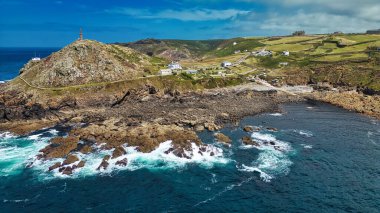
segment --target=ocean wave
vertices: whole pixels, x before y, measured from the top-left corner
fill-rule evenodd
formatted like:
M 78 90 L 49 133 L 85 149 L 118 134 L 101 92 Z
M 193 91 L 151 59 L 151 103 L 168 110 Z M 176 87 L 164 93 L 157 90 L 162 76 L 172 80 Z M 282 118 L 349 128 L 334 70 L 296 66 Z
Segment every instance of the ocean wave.
M 261 150 L 258 156 L 259 157 L 248 166 L 243 164 L 239 170 L 246 172 L 257 172 L 260 174 L 260 178 L 264 181 L 269 182 L 279 174 L 285 175 L 289 173 L 292 162 L 289 157 L 292 154 L 293 150 L 289 143 L 279 140 L 273 135 L 265 133 L 258 132 L 254 132 L 251 136 L 260 146 L 254 148 Z
M 314 147 L 312 145 L 302 144 L 300 145 L 305 149 L 311 149 Z
M 113 150 L 104 150 L 98 149 L 100 147 L 94 147 L 99 151 L 88 154 L 83 154 L 78 152 L 74 153 L 79 159 L 86 162 L 84 167 L 75 169 L 72 175 L 68 176 L 61 173 L 56 169 L 51 172 L 48 172 L 48 168 L 55 163 L 63 161 L 65 159 L 57 159 L 46 161 L 35 160 L 33 164 L 33 168 L 42 172 L 45 174 L 44 179 L 48 179 L 56 177 L 61 178 L 74 178 L 90 176 L 98 174 L 105 175 L 109 175 L 113 172 L 117 171 L 126 170 L 132 171 L 144 168 L 152 170 L 157 170 L 164 169 L 162 170 L 184 168 L 187 164 L 192 163 L 198 164 L 200 166 L 206 168 L 211 168 L 217 164 L 225 164 L 229 162 L 229 159 L 223 157 L 223 150 L 212 145 L 206 145 L 206 151 L 200 153 L 200 147 L 193 143 L 192 144 L 192 149 L 184 152 L 190 159 L 178 157 L 171 152 L 167 153 L 167 152 L 172 146 L 172 141 L 167 141 L 162 143 L 153 151 L 149 153 L 144 153 L 137 151 L 136 147 L 123 146 L 127 153 L 117 158 L 108 160 L 109 166 L 105 169 L 97 170 L 105 155 L 112 155 Z M 120 166 L 115 163 L 126 158 L 128 161 L 127 166 Z
M 4 132 L 0 133 L 0 140 L 4 140 L 12 138 L 15 138 L 16 136 L 9 132 Z

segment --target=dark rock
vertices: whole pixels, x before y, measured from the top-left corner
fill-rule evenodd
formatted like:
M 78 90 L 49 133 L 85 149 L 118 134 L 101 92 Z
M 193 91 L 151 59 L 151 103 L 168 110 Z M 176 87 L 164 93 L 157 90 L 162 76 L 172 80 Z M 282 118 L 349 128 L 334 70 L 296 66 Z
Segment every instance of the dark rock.
M 279 130 L 277 128 L 269 127 L 265 128 L 270 131 L 277 132 Z
M 62 174 L 69 175 L 71 175 L 73 171 L 73 168 L 69 167 L 65 167 L 65 168 L 62 172 Z
M 123 147 L 119 146 L 120 147 L 116 147 L 114 151 L 113 150 L 112 159 L 117 158 L 121 156 L 126 154 L 127 153 Z
M 55 169 L 60 167 L 61 166 L 61 162 L 58 162 L 53 165 L 49 167 L 49 171 L 51 171 Z
M 212 152 L 211 151 L 210 156 L 214 156 L 215 154 L 216 153 Z
M 118 161 L 114 164 L 121 166 L 125 166 L 123 167 L 127 166 L 128 162 L 128 159 L 126 158 L 123 159 Z
M 108 165 L 109 165 L 108 161 L 110 158 L 109 154 L 108 156 L 107 154 L 103 159 L 101 163 L 97 169 L 98 170 L 105 169 L 103 170 L 107 169 Z
M 251 126 L 246 126 L 242 129 L 246 132 L 253 132 L 253 127 Z
M 270 144 L 271 145 L 275 145 L 275 142 L 271 141 Z

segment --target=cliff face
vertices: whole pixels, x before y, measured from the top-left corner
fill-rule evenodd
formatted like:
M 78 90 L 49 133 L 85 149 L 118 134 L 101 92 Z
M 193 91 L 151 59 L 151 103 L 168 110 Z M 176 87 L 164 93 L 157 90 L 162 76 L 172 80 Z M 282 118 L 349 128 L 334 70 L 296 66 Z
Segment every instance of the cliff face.
M 151 68 L 150 58 L 129 48 L 113 45 L 107 45 L 99 42 L 88 40 L 78 40 L 57 52 L 38 62 L 31 61 L 26 64 L 20 71 L 22 78 L 34 86 L 43 87 L 47 87 L 68 86 L 101 82 L 107 82 L 128 79 L 132 79 L 143 75 L 143 73 Z

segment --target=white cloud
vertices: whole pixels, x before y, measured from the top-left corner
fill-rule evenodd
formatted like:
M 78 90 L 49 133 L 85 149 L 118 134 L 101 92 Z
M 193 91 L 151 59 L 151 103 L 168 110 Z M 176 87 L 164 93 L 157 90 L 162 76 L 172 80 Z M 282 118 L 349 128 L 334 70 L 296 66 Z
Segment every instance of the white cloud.
M 241 15 L 245 15 L 251 13 L 250 11 L 241 10 L 233 9 L 220 10 L 208 9 L 191 9 L 175 10 L 169 9 L 158 11 L 153 11 L 146 9 L 124 8 L 117 8 L 110 10 L 106 10 L 106 12 L 111 13 L 117 13 L 144 19 L 171 19 L 185 21 L 200 21 L 221 20 L 234 19 Z

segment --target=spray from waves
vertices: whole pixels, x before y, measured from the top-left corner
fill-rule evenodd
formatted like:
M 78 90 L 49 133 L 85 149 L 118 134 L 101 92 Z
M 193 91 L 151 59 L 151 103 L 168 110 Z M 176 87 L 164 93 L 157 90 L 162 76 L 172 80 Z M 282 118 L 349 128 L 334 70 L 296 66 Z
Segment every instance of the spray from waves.
M 69 176 L 62 174 L 56 169 L 51 172 L 47 172 L 49 166 L 50 166 L 57 162 L 63 162 L 64 159 L 57 159 L 45 161 L 36 160 L 33 164 L 33 168 L 40 171 L 44 174 L 43 179 L 60 178 L 74 178 L 90 176 L 98 174 L 105 175 L 112 175 L 112 173 L 116 171 L 127 170 L 132 171 L 144 168 L 152 170 L 161 170 L 185 168 L 189 164 L 196 164 L 205 168 L 211 168 L 215 165 L 220 164 L 226 164 L 231 160 L 223 157 L 223 150 L 211 145 L 206 146 L 206 150 L 200 152 L 200 148 L 194 143 L 192 143 L 192 149 L 184 153 L 191 158 L 179 158 L 171 152 L 166 151 L 173 147 L 172 141 L 167 141 L 162 143 L 153 151 L 149 153 L 143 153 L 136 150 L 136 147 L 131 147 L 125 146 L 123 147 L 126 151 L 128 153 L 117 158 L 108 160 L 109 166 L 105 169 L 98 169 L 105 155 L 112 155 L 113 150 L 103 150 L 98 148 L 101 146 L 94 147 L 98 151 L 88 154 L 83 154 L 78 152 L 72 153 L 82 160 L 86 162 L 84 167 L 75 169 L 73 174 Z M 124 159 L 129 160 L 126 166 L 117 165 L 117 162 Z
M 258 156 L 259 157 L 248 166 L 243 164 L 239 169 L 239 171 L 250 172 L 256 172 L 260 174 L 260 178 L 265 182 L 269 182 L 278 175 L 283 174 L 287 174 L 289 173 L 292 162 L 289 158 L 294 151 L 290 145 L 286 142 L 276 139 L 276 137 L 270 134 L 262 133 L 258 132 L 254 132 L 251 136 L 254 140 L 258 142 L 260 146 L 254 147 L 261 151 Z
M 29 137 L 17 137 L 9 133 L 5 132 L 0 134 L 0 176 L 6 176 L 18 174 L 30 163 L 32 162 L 34 157 L 38 154 L 39 150 L 45 147 L 48 143 L 50 137 L 42 137 L 42 133 L 28 136 Z
M 370 142 L 375 145 L 378 146 L 378 142 L 377 144 L 376 142 L 373 138 L 375 133 L 370 131 L 368 131 L 367 134 L 367 136 Z

